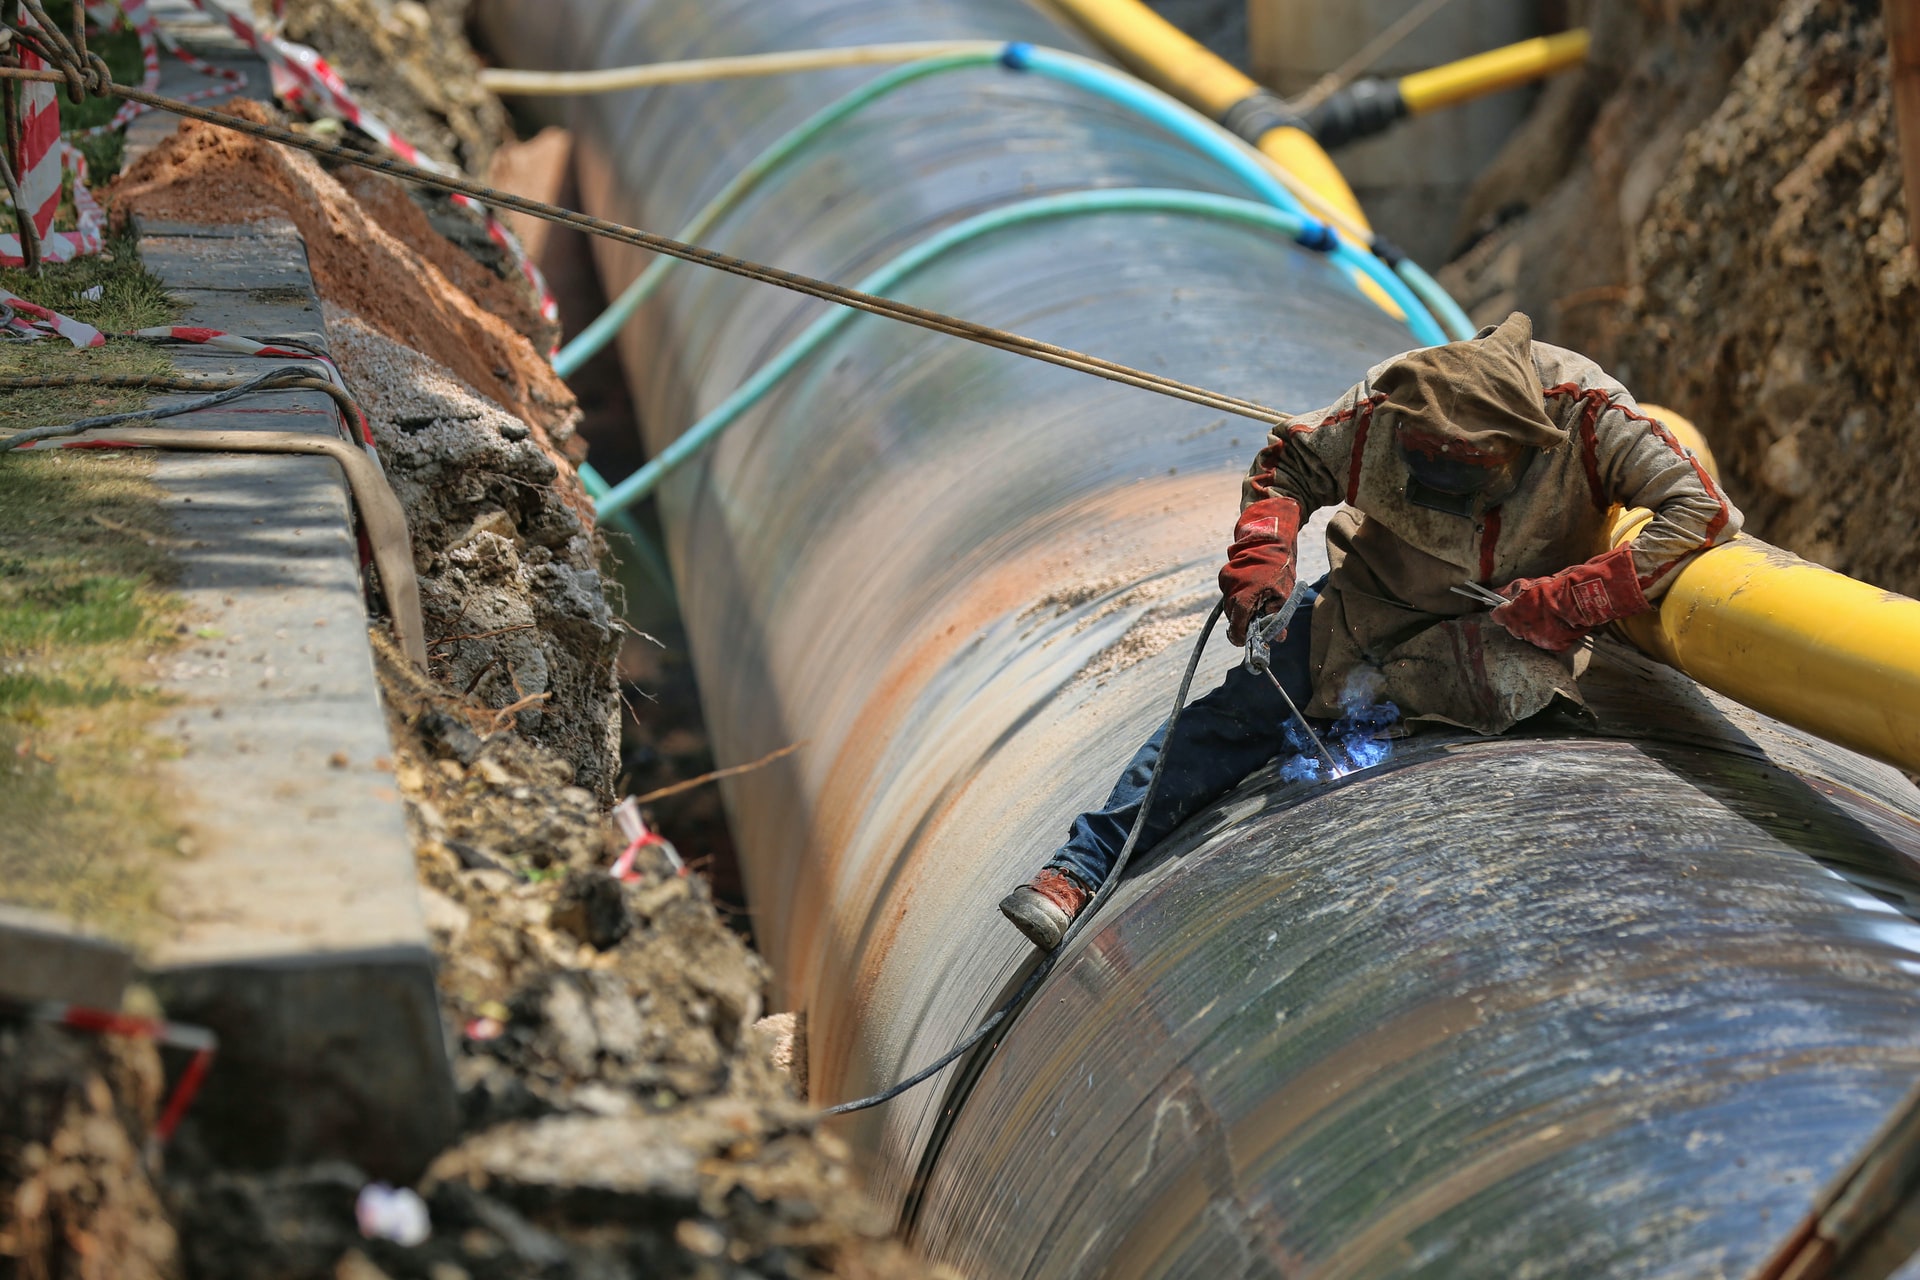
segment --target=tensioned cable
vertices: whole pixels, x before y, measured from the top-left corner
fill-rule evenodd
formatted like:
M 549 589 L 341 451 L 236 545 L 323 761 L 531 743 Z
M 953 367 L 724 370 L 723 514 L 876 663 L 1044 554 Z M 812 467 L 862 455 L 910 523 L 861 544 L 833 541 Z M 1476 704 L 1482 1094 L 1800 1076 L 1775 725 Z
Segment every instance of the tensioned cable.
M 1016 72 L 1028 72 L 1068 84 L 1130 110 L 1215 160 L 1272 205 L 1329 223 L 1356 244 L 1369 246 L 1375 239 L 1284 170 L 1242 140 L 1164 93 L 1085 57 L 1025 44 L 972 42 L 975 46 L 915 62 L 880 76 L 825 107 L 788 132 L 741 170 L 676 235 L 692 241 L 708 232 L 749 193 L 814 139 L 879 99 L 926 77 L 999 63 Z M 1389 263 L 1391 272 L 1360 269 L 1400 308 L 1419 340 L 1432 343 L 1472 336 L 1473 327 L 1443 290 L 1412 262 L 1402 257 Z M 597 317 L 561 349 L 554 359 L 555 370 L 566 378 L 611 341 L 628 319 L 656 292 L 673 262 L 657 259 Z M 1405 276 L 1403 287 L 1389 276 Z
M 673 61 L 591 71 L 541 71 L 495 68 L 482 69 L 479 77 L 482 87 L 502 96 L 557 96 L 614 92 L 639 88 L 872 65 L 907 63 L 929 58 L 984 51 L 991 53 L 1004 46 L 1004 41 L 972 39 L 882 43 Z
M 1295 241 L 1311 223 L 1304 215 L 1245 199 L 1183 189 L 1109 188 L 1040 197 L 994 209 L 946 228 L 900 254 L 860 282 L 862 290 L 890 289 L 929 263 L 963 245 L 1012 226 L 1046 220 L 1105 213 L 1153 213 L 1195 216 L 1277 231 Z M 854 313 L 838 309 L 819 318 L 715 407 L 619 484 L 596 495 L 596 513 L 603 519 L 618 515 L 653 492 L 668 474 L 700 453 L 840 329 L 854 319 Z M 1358 261 L 1364 256 L 1342 242 L 1326 251 L 1338 261 Z
M 369 169 L 421 185 L 472 197 L 488 205 L 513 210 L 630 245 L 959 338 L 1270 425 L 1282 425 L 1292 418 L 1281 410 L 1017 334 L 888 299 L 502 191 L 456 175 L 445 174 L 178 101 L 116 83 L 96 72 L 88 78 L 88 88 L 343 163 Z M 69 84 L 63 72 L 0 68 L 0 77 Z

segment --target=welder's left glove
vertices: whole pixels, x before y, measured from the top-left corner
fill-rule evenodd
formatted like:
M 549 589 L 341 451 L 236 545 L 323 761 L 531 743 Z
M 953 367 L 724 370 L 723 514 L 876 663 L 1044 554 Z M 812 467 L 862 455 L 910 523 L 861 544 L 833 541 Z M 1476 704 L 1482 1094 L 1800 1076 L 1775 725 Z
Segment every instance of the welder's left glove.
M 1549 651 L 1561 653 L 1606 623 L 1650 610 L 1634 569 L 1631 545 L 1622 545 L 1590 560 L 1578 563 L 1548 577 L 1517 580 L 1498 590 L 1509 602 L 1492 609 L 1491 617 L 1515 637 Z

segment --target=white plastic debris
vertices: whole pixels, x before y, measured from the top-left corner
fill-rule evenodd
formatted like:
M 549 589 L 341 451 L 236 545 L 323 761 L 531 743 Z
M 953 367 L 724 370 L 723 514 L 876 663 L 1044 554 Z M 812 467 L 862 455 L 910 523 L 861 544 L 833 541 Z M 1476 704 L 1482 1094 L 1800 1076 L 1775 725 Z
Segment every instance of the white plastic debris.
M 428 1208 L 419 1195 L 409 1188 L 394 1188 L 385 1183 L 373 1182 L 364 1186 L 358 1194 L 355 1209 L 357 1225 L 362 1236 L 369 1239 L 386 1239 L 407 1248 L 419 1245 L 429 1238 L 431 1230 Z

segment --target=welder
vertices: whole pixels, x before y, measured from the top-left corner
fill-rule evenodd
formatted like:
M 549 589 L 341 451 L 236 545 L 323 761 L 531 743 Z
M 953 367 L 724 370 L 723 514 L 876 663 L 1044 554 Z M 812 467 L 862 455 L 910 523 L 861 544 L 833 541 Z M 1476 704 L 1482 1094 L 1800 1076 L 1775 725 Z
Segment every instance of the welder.
M 1144 850 L 1270 759 L 1303 752 L 1302 729 L 1323 732 L 1339 720 L 1377 725 L 1389 707 L 1408 725 L 1431 722 L 1494 735 L 1539 714 L 1584 710 L 1576 682 L 1590 656 L 1590 635 L 1608 623 L 1650 610 L 1686 559 L 1735 535 L 1742 517 L 1690 452 L 1591 359 L 1532 339 L 1532 321 L 1516 313 L 1468 340 L 1413 351 L 1384 361 L 1333 404 L 1273 428 L 1244 481 L 1240 513 L 1219 579 L 1232 643 L 1245 645 L 1249 626 L 1280 609 L 1294 592 L 1298 530 L 1312 511 L 1344 503 L 1327 526 L 1330 573 L 1300 595 L 1312 616 L 1275 639 L 1268 678 L 1236 665 L 1218 688 L 1184 709 L 1170 745 L 1162 728 L 1136 753 L 1102 808 L 1077 816 L 1068 839 L 1035 877 L 1003 898 L 1000 910 L 1039 947 L 1050 950 L 1110 873 L 1163 751 L 1167 762 L 1137 848 Z M 1629 542 L 1597 554 L 1614 507 L 1649 509 L 1653 519 Z

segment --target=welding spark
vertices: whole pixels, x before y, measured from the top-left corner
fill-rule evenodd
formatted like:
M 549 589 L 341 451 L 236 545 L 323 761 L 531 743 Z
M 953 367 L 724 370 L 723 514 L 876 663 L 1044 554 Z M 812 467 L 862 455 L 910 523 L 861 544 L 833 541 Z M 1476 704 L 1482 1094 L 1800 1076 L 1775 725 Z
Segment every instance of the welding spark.
M 1296 724 L 1287 726 L 1287 743 L 1293 754 L 1280 760 L 1277 770 L 1282 781 L 1331 780 L 1384 763 L 1393 752 L 1389 732 L 1402 716 L 1397 705 L 1379 696 L 1379 675 L 1364 668 L 1353 672 L 1342 691 L 1341 715 L 1323 735 L 1323 741 L 1334 758 L 1335 768 L 1329 777 L 1326 763 Z

